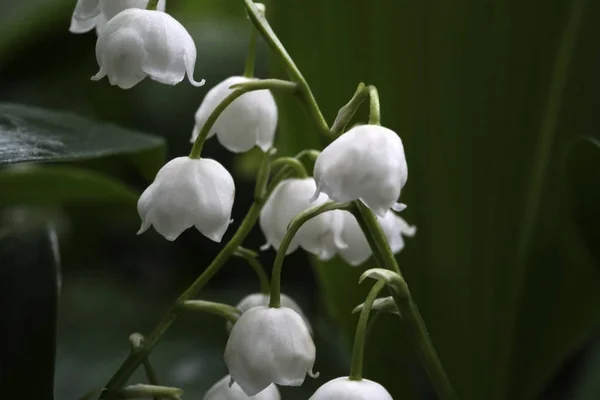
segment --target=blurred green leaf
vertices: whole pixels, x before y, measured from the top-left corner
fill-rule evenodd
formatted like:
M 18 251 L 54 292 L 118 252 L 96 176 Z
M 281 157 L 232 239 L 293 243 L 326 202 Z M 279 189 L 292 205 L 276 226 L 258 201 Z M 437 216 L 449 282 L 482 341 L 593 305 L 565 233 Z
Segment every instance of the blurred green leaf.
M 398 259 L 450 378 L 462 399 L 514 400 L 536 398 L 566 358 L 582 345 L 600 325 L 600 277 L 572 214 L 564 170 L 567 150 L 574 137 L 598 130 L 597 72 L 600 68 L 598 29 L 600 3 L 564 0 L 424 1 L 371 2 L 362 0 L 306 1 L 274 4 L 274 28 L 304 74 L 330 123 L 360 81 L 379 87 L 383 124 L 398 132 L 404 142 L 411 176 L 401 199 L 409 205 L 403 216 L 419 230 Z M 395 319 L 381 318 L 373 334 L 366 357 L 365 375 L 387 386 L 395 397 L 420 398 L 430 389 Z M 372 263 L 355 270 L 336 260 L 315 265 L 330 309 L 351 338 L 355 322 L 350 315 L 351 308 L 364 300 L 365 288 L 357 288 L 358 274 Z M 316 132 L 304 114 L 284 106 L 280 150 L 289 154 L 314 143 Z M 589 221 L 597 229 L 586 237 L 597 241 L 598 219 Z
M 88 170 L 66 166 L 50 165 L 39 166 L 35 165 L 21 165 L 8 168 L 0 169 L 0 207 L 27 205 L 61 205 L 82 202 L 121 204 L 131 206 L 136 204 L 139 194 L 125 186 L 121 183 L 105 175 Z
M 58 245 L 56 235 L 52 228 L 44 224 L 36 224 L 23 228 L 18 226 L 8 232 L 4 230 L 0 238 L 0 312 L 4 329 L 0 333 L 0 392 L 13 395 L 44 400 L 52 400 L 54 396 L 54 368 L 56 333 L 57 302 L 59 278 L 59 269 Z
M 127 130 L 108 123 L 94 121 L 71 114 L 15 104 L 0 104 L 0 164 L 37 161 L 65 161 L 95 159 L 109 156 L 126 155 L 145 177 L 153 176 L 163 162 L 164 140 L 160 138 Z

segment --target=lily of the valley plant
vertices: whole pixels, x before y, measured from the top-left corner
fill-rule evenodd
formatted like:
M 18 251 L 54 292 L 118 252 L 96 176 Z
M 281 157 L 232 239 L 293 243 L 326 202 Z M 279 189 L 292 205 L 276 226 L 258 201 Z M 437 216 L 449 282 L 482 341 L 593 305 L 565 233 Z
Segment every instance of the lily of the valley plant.
M 140 235 L 152 227 L 167 240 L 174 241 L 187 228 L 195 228 L 210 240 L 220 242 L 230 226 L 235 196 L 235 180 L 219 161 L 202 156 L 203 141 L 213 136 L 230 152 L 243 153 L 257 146 L 264 154 L 256 179 L 255 200 L 238 227 L 216 258 L 179 298 L 147 338 L 132 334 L 132 351 L 103 389 L 101 398 L 180 398 L 182 391 L 159 383 L 148 370 L 151 382 L 127 385 L 130 378 L 139 366 L 151 370 L 148 355 L 181 312 L 204 311 L 225 317 L 230 337 L 224 350 L 224 362 L 230 372 L 210 388 L 203 399 L 281 399 L 277 386 L 300 386 L 307 378 L 318 379 L 319 354 L 309 320 L 294 300 L 280 293 L 282 268 L 285 256 L 300 249 L 324 261 L 338 256 L 352 266 L 359 266 L 372 256 L 380 268 L 366 271 L 360 281 L 368 277 L 377 280 L 360 309 L 349 374 L 323 383 L 310 400 L 390 400 L 392 396 L 381 384 L 361 377 L 367 326 L 372 308 L 399 315 L 440 399 L 457 399 L 437 356 L 394 256 L 405 247 L 404 237 L 413 237 L 417 230 L 397 214 L 407 206 L 398 201 L 409 176 L 402 140 L 396 132 L 381 125 L 377 88 L 361 84 L 330 126 L 326 121 L 305 79 L 269 26 L 263 5 L 249 0 L 235 0 L 245 7 L 253 25 L 247 61 L 239 76 L 229 77 L 220 82 L 209 82 L 210 89 L 189 121 L 193 123 L 191 152 L 167 162 L 138 200 L 138 210 L 141 220 Z M 95 29 L 97 34 L 96 55 L 99 69 L 92 81 L 107 77 L 110 84 L 126 90 L 147 78 L 173 86 L 186 78 L 196 87 L 205 82 L 195 80 L 197 47 L 185 27 L 165 11 L 165 0 L 78 0 L 72 18 L 70 32 L 81 33 Z M 307 149 L 294 156 L 277 155 L 274 145 L 279 113 L 272 92 L 297 95 L 315 122 L 315 128 L 328 144 L 324 149 Z M 198 293 L 232 256 L 242 256 L 255 268 L 261 281 L 261 293 L 251 293 L 235 306 L 199 300 Z M 256 39 L 259 33 L 286 67 L 290 80 L 258 79 L 253 76 Z M 266 240 L 261 251 L 276 250 L 271 280 L 265 274 L 256 251 L 242 247 L 245 238 L 258 222 Z M 369 99 L 369 119 L 346 129 L 362 102 Z M 306 161 L 314 162 L 312 177 L 306 166 Z M 388 294 L 385 300 L 376 298 L 384 288 Z

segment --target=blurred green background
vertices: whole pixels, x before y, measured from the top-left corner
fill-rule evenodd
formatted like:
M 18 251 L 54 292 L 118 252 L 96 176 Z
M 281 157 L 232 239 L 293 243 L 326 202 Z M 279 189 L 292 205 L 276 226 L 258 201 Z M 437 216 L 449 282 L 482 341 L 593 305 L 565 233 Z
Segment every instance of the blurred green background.
M 599 250 L 600 151 L 594 139 L 599 137 L 600 4 L 589 0 L 275 0 L 268 2 L 268 19 L 308 80 L 329 124 L 360 82 L 377 85 L 380 92 L 383 124 L 398 132 L 404 142 L 411 176 L 401 198 L 409 207 L 402 216 L 419 230 L 398 259 L 444 365 L 462 399 L 600 399 L 600 254 Z M 168 9 L 192 33 L 199 51 L 195 77 L 208 81 L 200 90 L 184 82 L 172 88 L 147 80 L 127 92 L 89 79 L 97 70 L 94 52 L 95 34 L 74 35 L 67 32 L 74 0 L 0 0 L 0 101 L 69 112 L 155 136 L 136 151 L 120 149 L 118 136 L 131 133 L 101 124 L 95 141 L 76 143 L 83 148 L 107 147 L 110 151 L 25 169 L 0 169 L 0 314 L 4 325 L 0 337 L 0 392 L 41 399 L 72 399 L 103 385 L 127 354 L 129 333 L 150 331 L 170 303 L 204 268 L 221 247 L 191 229 L 170 244 L 153 232 L 135 236 L 139 223 L 134 203 L 164 159 L 187 154 L 194 113 L 207 89 L 227 77 L 243 72 L 249 28 L 241 0 L 169 0 Z M 356 288 L 359 274 L 372 263 L 353 269 L 337 260 L 321 264 L 298 252 L 287 259 L 282 288 L 304 305 L 316 330 L 318 380 L 309 379 L 301 389 L 281 389 L 285 399 L 306 399 L 326 379 L 348 373 L 350 345 L 356 318 L 348 312 L 363 299 L 367 287 Z M 213 316 L 185 315 L 174 326 L 151 355 L 161 382 L 184 388 L 187 398 L 201 398 L 204 391 L 227 372 L 221 358 L 226 336 L 222 321 Z M 381 316 L 368 344 L 364 376 L 383 383 L 397 399 L 434 399 L 434 395 L 394 316 Z M 292 154 L 308 146 L 320 146 L 314 125 L 294 99 L 277 97 L 282 113 L 277 145 L 281 154 Z M 240 221 L 250 204 L 257 152 L 235 158 L 212 140 L 205 145 L 205 154 L 224 163 L 235 175 L 237 191 L 233 220 Z M 234 303 L 259 286 L 250 269 L 234 258 L 200 296 Z M 286 76 L 278 63 L 261 42 L 256 76 Z M 9 133 L 14 109 L 0 107 L 0 157 L 14 142 Z M 244 244 L 254 250 L 264 242 L 258 229 Z M 82 121 L 74 122 L 73 137 L 92 128 Z M 40 116 L 38 126 L 51 132 L 57 123 Z M 53 245 L 60 243 L 60 272 L 57 276 Z M 272 264 L 273 253 L 261 254 L 265 266 Z M 33 152 L 15 155 L 27 161 Z M 56 119 L 66 124 L 71 120 L 60 115 Z M 59 149 L 67 154 L 74 144 Z M 131 382 L 144 380 L 140 373 Z

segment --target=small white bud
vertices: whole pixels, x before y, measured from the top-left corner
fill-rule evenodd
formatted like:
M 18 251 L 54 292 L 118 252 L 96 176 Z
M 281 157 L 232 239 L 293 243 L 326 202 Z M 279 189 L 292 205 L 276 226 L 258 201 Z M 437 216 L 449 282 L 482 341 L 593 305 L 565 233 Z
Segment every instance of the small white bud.
M 358 266 L 367 260 L 373 254 L 366 238 L 354 216 L 349 212 L 343 211 L 343 228 L 341 232 L 341 237 L 346 246 L 338 249 L 340 256 L 348 263 L 353 266 Z M 403 219 L 390 210 L 384 217 L 376 216 L 387 239 L 391 249 L 394 254 L 399 253 L 405 246 L 403 236 L 413 237 L 416 233 L 416 227 L 410 225 Z
M 141 227 L 138 234 L 145 232 L 151 225 L 168 240 L 173 241 L 185 230 L 194 226 L 204 235 L 214 241 L 219 242 L 229 226 L 234 199 L 235 189 L 233 178 L 221 164 L 211 159 L 192 159 L 188 157 L 178 157 L 165 164 L 158 173 L 154 181 L 143 193 L 138 202 L 138 212 L 142 221 Z
M 121 12 L 109 21 L 99 36 L 96 45 L 96 57 L 100 70 L 91 80 L 99 80 L 107 75 L 111 85 L 116 85 L 123 89 L 128 89 L 140 82 L 147 76 L 160 83 L 174 85 L 182 81 L 187 73 L 190 83 L 195 86 L 202 86 L 204 81 L 198 82 L 194 81 L 193 75 L 196 59 L 196 49 L 193 39 L 184 27 L 175 19 L 168 14 L 159 11 L 131 8 Z
M 143 9 L 147 6 L 148 0 L 78 0 L 74 10 L 69 29 L 71 33 L 84 33 L 96 28 L 97 34 L 100 34 L 109 20 L 123 10 L 130 8 L 136 8 Z M 157 6 L 157 10 L 165 12 L 166 0 L 160 0 Z
M 246 152 L 256 145 L 265 152 L 272 147 L 277 124 L 278 112 L 276 104 L 270 90 L 265 89 L 245 93 L 228 105 L 215 122 L 209 133 L 208 137 L 216 136 L 220 143 L 226 148 L 234 153 Z M 231 85 L 250 81 L 255 79 L 246 77 L 234 76 L 224 80 L 208 91 L 195 115 L 195 125 L 192 133 L 191 142 L 193 143 L 212 112 L 235 89 L 230 89 Z
M 261 392 L 273 383 L 286 386 L 300 386 L 304 381 L 307 374 L 314 376 L 311 371 L 315 361 L 316 351 L 314 343 L 308 329 L 301 316 L 289 308 L 272 308 L 259 306 L 251 309 L 244 313 L 233 327 L 225 349 L 224 359 L 233 381 L 237 382 L 243 391 L 249 396 L 253 396 Z
M 258 293 L 254 293 L 245 297 L 235 306 L 242 314 L 255 307 L 262 306 L 268 306 L 270 298 L 269 294 Z M 282 307 L 290 308 L 300 315 L 306 324 L 307 327 L 312 335 L 312 328 L 310 322 L 303 312 L 300 306 L 291 298 L 281 292 L 280 297 L 280 302 Z M 227 327 L 228 331 L 231 331 L 232 326 L 231 322 L 227 322 Z
M 407 166 L 402 142 L 398 135 L 389 129 L 376 125 L 360 125 L 349 130 L 326 147 L 317 158 L 314 169 L 314 176 L 317 183 L 315 198 L 322 192 L 326 194 L 333 200 L 340 202 L 346 202 L 360 200 L 364 203 L 379 216 L 384 216 L 390 208 L 395 207 L 401 191 L 407 180 Z
M 311 178 L 294 178 L 282 181 L 276 187 L 262 209 L 259 223 L 269 245 L 277 251 L 292 219 L 305 210 L 324 203 L 330 199 L 322 193 L 312 204 L 310 200 L 316 188 L 315 180 Z M 292 240 L 285 254 L 290 254 L 299 247 L 324 259 L 329 259 L 334 256 L 338 248 L 344 246 L 340 236 L 342 227 L 342 216 L 340 211 L 336 210 L 323 213 L 307 221 L 298 231 Z
M 272 384 L 255 396 L 249 397 L 244 393 L 237 383 L 230 384 L 232 378 L 228 375 L 220 380 L 212 386 L 204 396 L 203 400 L 280 400 L 281 397 L 276 385 Z
M 380 384 L 370 380 L 365 379 L 357 380 L 351 380 L 347 377 L 340 377 L 329 381 L 321 386 L 308 400 L 329 400 L 333 399 L 340 400 L 393 400 L 388 391 Z

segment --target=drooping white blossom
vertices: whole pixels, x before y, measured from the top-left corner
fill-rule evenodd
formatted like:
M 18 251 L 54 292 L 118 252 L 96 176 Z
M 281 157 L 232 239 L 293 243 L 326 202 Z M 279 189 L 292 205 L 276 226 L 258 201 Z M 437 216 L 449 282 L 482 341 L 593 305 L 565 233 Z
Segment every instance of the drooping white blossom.
M 388 391 L 380 384 L 367 379 L 355 380 L 351 380 L 347 377 L 340 377 L 329 381 L 321 386 L 308 400 L 312 400 L 393 400 Z
M 356 200 L 361 200 L 378 215 L 383 216 L 390 208 L 399 209 L 398 199 L 402 188 L 407 180 L 407 166 L 402 142 L 398 135 L 389 129 L 376 125 L 361 125 L 352 128 L 335 140 L 324 149 L 317 158 L 314 169 L 314 176 L 317 183 L 315 198 L 321 193 L 325 193 L 333 200 L 340 202 L 346 202 Z
M 243 298 L 236 306 L 236 307 L 242 314 L 255 307 L 262 306 L 268 306 L 270 298 L 269 294 L 259 293 L 253 293 Z M 290 297 L 282 293 L 280 295 L 280 302 L 282 307 L 290 308 L 301 316 L 310 332 L 312 333 L 312 328 L 310 322 L 303 312 L 300 306 Z M 231 322 L 227 322 L 227 327 L 230 332 L 232 326 Z
M 84 33 L 96 28 L 97 35 L 102 32 L 108 20 L 109 20 L 123 10 L 130 8 L 138 8 L 142 9 L 147 6 L 148 0 L 78 0 L 73 13 L 69 30 L 72 33 Z M 157 10 L 165 12 L 166 0 L 160 0 L 157 6 Z
M 256 395 L 248 397 L 235 381 L 230 387 L 231 376 L 227 375 L 216 383 L 208 390 L 203 399 L 204 400 L 280 400 L 281 397 L 276 385 L 272 384 Z
M 154 181 L 143 193 L 138 202 L 138 212 L 142 220 L 142 224 L 138 234 L 145 232 L 151 225 L 168 240 L 173 241 L 185 230 L 194 226 L 205 236 L 216 242 L 220 242 L 230 222 L 231 212 L 234 200 L 235 188 L 233 178 L 221 164 L 211 159 L 192 159 L 188 157 L 178 157 L 168 162 L 158 173 Z
M 98 73 L 91 78 L 96 81 L 108 75 L 109 82 L 123 89 L 129 89 L 148 76 L 155 81 L 166 84 L 174 85 L 182 81 L 187 73 L 188 79 L 193 86 L 203 86 L 204 80 L 196 82 L 193 77 L 197 53 L 193 39 L 184 27 L 175 19 L 168 14 L 159 11 L 131 8 L 121 12 L 111 19 L 100 34 L 96 44 L 96 56 L 100 69 Z
M 233 152 L 246 152 L 256 145 L 264 151 L 272 148 L 276 129 L 278 114 L 277 106 L 270 90 L 258 90 L 245 93 L 228 105 L 215 122 L 209 133 L 208 138 L 216 135 L 218 140 L 224 147 Z M 200 130 L 213 111 L 234 89 L 229 89 L 232 85 L 253 80 L 253 78 L 234 76 L 224 80 L 207 92 L 195 115 L 195 124 L 192 134 L 191 142 L 194 142 Z
M 361 265 L 364 262 L 371 256 L 372 252 L 366 238 L 354 216 L 349 212 L 342 212 L 343 218 L 342 241 L 346 246 L 338 249 L 340 256 L 348 263 L 353 266 Z M 396 254 L 404 248 L 404 241 L 403 236 L 413 237 L 416 233 L 416 227 L 410 225 L 402 218 L 390 211 L 386 213 L 384 217 L 376 216 L 387 239 L 393 253 Z
M 315 361 L 316 349 L 308 328 L 300 315 L 291 309 L 286 307 L 274 308 L 259 306 L 249 310 L 242 315 L 233 327 L 225 349 L 224 359 L 232 378 L 248 396 L 256 395 L 273 383 L 286 386 L 300 386 L 304 381 L 307 374 L 313 376 L 312 369 Z
M 259 224 L 267 240 L 267 244 L 277 251 L 292 219 L 300 213 L 316 205 L 322 204 L 330 199 L 325 195 L 321 193 L 316 200 L 311 203 L 311 197 L 316 189 L 315 179 L 310 178 L 297 178 L 287 179 L 279 183 L 274 190 L 262 209 Z M 307 221 L 298 231 L 292 240 L 285 254 L 290 254 L 299 247 L 313 254 L 317 255 L 322 259 L 328 259 L 334 256 L 338 248 L 343 247 L 340 235 L 342 227 L 342 219 L 341 212 L 336 210 L 323 213 Z

